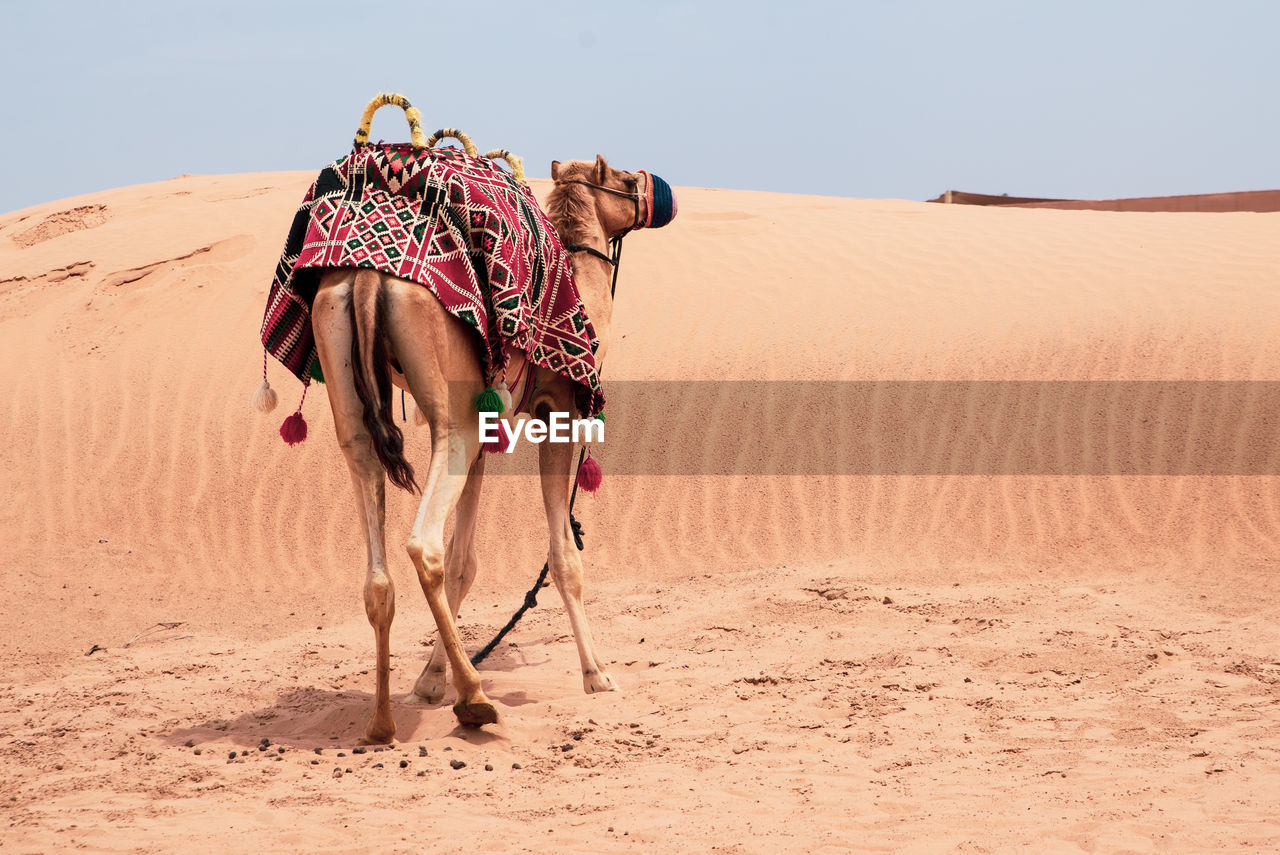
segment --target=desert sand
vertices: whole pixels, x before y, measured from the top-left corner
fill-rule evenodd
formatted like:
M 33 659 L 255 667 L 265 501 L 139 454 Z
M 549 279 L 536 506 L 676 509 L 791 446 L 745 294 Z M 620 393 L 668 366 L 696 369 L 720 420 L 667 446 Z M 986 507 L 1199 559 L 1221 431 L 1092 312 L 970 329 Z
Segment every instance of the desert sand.
M 257 334 L 273 267 L 311 172 L 181 178 L 68 199 L 0 216 L 0 598 L 0 803 L 3 852 L 651 852 L 1186 853 L 1280 850 L 1279 465 L 1257 426 L 1280 417 L 1164 404 L 1139 416 L 1121 404 L 1083 426 L 1065 417 L 1050 425 L 1044 464 L 1018 470 L 1021 452 L 981 445 L 987 417 L 953 430 L 924 430 L 919 453 L 936 461 L 924 474 L 761 474 L 746 460 L 720 475 L 718 437 L 753 415 L 768 435 L 806 437 L 803 420 L 775 405 L 609 411 L 609 424 L 635 423 L 694 453 L 696 474 L 626 474 L 625 449 L 603 449 L 604 488 L 577 505 L 587 535 L 588 611 L 621 693 L 585 696 L 567 621 L 552 588 L 481 671 L 504 720 L 480 733 L 457 728 L 450 710 L 406 698 L 432 642 L 432 623 L 404 553 L 392 549 L 399 602 L 392 634 L 397 745 L 353 753 L 371 704 L 373 643 L 360 600 L 364 547 L 322 386 L 307 395 L 308 441 L 289 449 L 276 432 L 302 390 L 274 361 L 267 369 L 282 406 L 266 417 L 247 406 L 263 365 Z M 614 381 L 1280 381 L 1280 215 L 1015 210 L 679 188 L 680 215 L 668 229 L 627 238 L 606 381 Z M 464 641 L 476 649 L 507 619 L 544 560 L 545 526 L 527 447 L 486 485 L 480 520 L 481 577 L 460 614 Z M 1223 439 L 1229 474 L 1054 474 L 1068 440 L 1084 431 L 1106 449 L 1146 430 L 1158 446 L 1191 424 Z M 974 393 L 973 406 L 1005 425 L 1032 417 L 1014 401 Z M 399 491 L 389 496 L 388 541 L 403 542 L 414 501 Z M 812 443 L 805 456 L 872 453 Z M 411 459 L 424 448 L 409 421 Z M 922 399 L 919 423 L 937 422 Z

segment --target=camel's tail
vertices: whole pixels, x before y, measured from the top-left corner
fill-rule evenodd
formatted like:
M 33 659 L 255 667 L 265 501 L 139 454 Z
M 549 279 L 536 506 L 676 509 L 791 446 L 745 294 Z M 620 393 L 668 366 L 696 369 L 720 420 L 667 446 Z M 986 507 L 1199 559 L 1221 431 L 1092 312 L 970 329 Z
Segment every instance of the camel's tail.
M 381 277 L 375 270 L 359 270 L 355 277 L 351 302 L 354 331 L 352 346 L 352 361 L 356 392 L 363 405 L 363 421 L 371 437 L 373 448 L 393 484 L 411 492 L 419 492 L 412 467 L 404 456 L 404 438 L 392 415 L 392 401 L 389 365 L 389 346 L 385 326 L 385 291 L 381 286 Z

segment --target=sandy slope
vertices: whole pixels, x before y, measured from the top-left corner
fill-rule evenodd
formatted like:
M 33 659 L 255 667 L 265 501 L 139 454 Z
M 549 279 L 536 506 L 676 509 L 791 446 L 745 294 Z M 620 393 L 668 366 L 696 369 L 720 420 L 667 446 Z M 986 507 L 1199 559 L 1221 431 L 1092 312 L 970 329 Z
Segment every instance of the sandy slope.
M 361 543 L 322 390 L 306 401 L 312 439 L 292 450 L 246 405 L 262 363 L 256 336 L 271 270 L 309 173 L 184 178 L 53 203 L 0 217 L 0 495 L 3 697 L 0 701 L 3 849 L 347 851 L 408 851 L 436 839 L 449 851 L 630 851 L 675 844 L 683 851 L 1203 851 L 1280 846 L 1275 814 L 1279 666 L 1275 609 L 1280 478 L 1254 475 L 1001 475 L 1031 454 L 1051 472 L 1079 436 L 1113 452 L 1140 434 L 1156 453 L 1177 460 L 1186 429 L 1216 436 L 1231 472 L 1279 472 L 1266 432 L 1270 398 L 1246 411 L 1171 400 L 1047 420 L 1042 445 L 1024 453 L 1000 439 L 1037 410 L 988 386 L 973 385 L 947 421 L 922 397 L 914 449 L 932 468 L 918 475 L 761 475 L 765 462 L 741 456 L 725 467 L 726 437 L 755 415 L 766 437 L 792 440 L 807 457 L 875 455 L 844 440 L 813 448 L 786 381 L 1279 381 L 1280 214 L 1148 214 L 994 209 L 682 189 L 677 223 L 627 240 L 608 379 L 779 381 L 756 408 L 661 402 L 646 410 L 609 409 L 618 431 L 665 436 L 701 475 L 625 475 L 649 464 L 605 449 L 606 487 L 580 507 L 588 532 L 589 608 L 624 694 L 581 696 L 567 623 L 551 592 L 485 673 L 505 722 L 487 737 L 455 731 L 449 711 L 397 703 L 402 744 L 391 753 L 350 754 L 368 707 L 372 642 L 359 601 Z M 481 518 L 482 579 L 462 615 L 473 646 L 503 621 L 542 559 L 545 531 L 532 479 L 512 473 L 490 483 Z M 405 561 L 399 562 L 395 690 L 408 692 L 430 622 Z M 398 494 L 389 503 L 390 541 L 404 537 L 412 502 Z M 275 363 L 268 368 L 287 413 L 302 390 Z M 182 625 L 124 644 L 160 620 Z

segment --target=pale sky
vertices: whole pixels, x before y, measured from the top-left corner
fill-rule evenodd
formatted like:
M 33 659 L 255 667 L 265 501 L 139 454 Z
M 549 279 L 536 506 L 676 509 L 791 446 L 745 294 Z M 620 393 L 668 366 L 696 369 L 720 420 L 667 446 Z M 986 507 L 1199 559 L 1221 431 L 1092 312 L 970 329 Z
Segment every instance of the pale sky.
M 421 109 L 427 127 L 459 126 L 482 148 L 506 147 L 523 156 L 530 177 L 546 177 L 551 159 L 592 158 L 598 151 L 622 169 L 648 169 L 679 185 L 862 197 L 930 198 L 947 189 L 1051 197 L 1098 198 L 1280 188 L 1280 3 L 1262 0 L 1060 2 L 973 0 L 825 3 L 540 2 L 536 3 L 189 2 L 6 2 L 0 63 L 0 135 L 5 141 L 0 212 L 112 187 L 196 174 L 318 169 L 348 150 L 363 104 L 378 91 L 403 92 Z M 399 111 L 384 107 L 374 125 L 374 138 L 408 139 Z

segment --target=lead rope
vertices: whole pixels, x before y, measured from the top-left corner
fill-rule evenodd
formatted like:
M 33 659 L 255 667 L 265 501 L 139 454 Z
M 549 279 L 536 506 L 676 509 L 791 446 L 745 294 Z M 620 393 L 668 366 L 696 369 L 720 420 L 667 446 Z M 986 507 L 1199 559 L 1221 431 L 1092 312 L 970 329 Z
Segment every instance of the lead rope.
M 472 666 L 478 667 L 522 618 L 526 612 L 537 605 L 537 593 L 545 583 L 549 570 L 549 562 L 545 562 L 532 588 L 526 593 L 522 604 L 508 621 L 488 643 L 470 659 Z M 585 530 L 572 514 L 578 488 L 576 474 L 584 461 L 587 450 L 585 444 L 580 450 L 579 458 L 575 473 L 569 506 L 570 524 L 576 547 L 581 552 L 584 548 L 583 538 Z M 611 284 L 611 301 L 615 295 L 622 247 L 622 235 L 611 240 L 612 250 L 613 278 Z
M 613 276 L 611 284 L 611 302 L 616 292 L 622 247 L 622 236 L 614 238 L 611 242 L 613 251 L 612 254 Z

